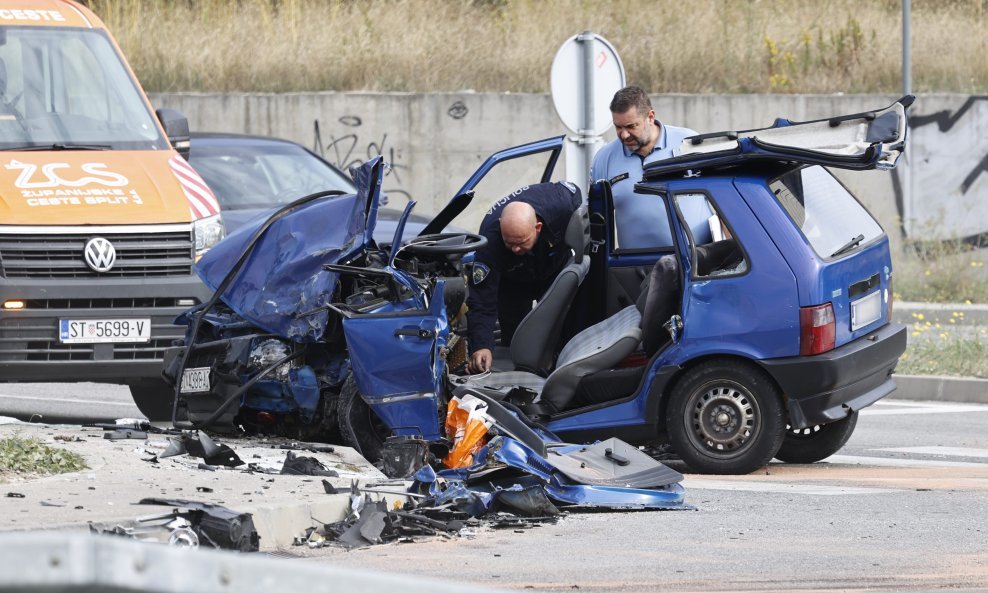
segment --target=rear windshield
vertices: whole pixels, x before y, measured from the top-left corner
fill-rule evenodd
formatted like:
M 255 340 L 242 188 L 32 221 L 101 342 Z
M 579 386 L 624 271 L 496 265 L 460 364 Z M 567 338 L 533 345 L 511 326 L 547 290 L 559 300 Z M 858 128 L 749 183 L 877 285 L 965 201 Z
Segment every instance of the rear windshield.
M 776 198 L 792 219 L 819 256 L 826 259 L 847 254 L 883 235 L 882 228 L 861 204 L 831 173 L 821 166 L 810 166 L 793 170 L 770 182 L 769 186 Z

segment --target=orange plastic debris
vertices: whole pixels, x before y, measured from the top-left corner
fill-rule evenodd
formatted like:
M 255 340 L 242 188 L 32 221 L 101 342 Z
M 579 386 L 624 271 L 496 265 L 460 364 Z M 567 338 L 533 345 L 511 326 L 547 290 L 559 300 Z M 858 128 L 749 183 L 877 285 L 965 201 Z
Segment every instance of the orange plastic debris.
M 462 398 L 453 398 L 448 405 L 446 421 L 446 434 L 453 437 L 454 444 L 448 455 L 443 459 L 443 463 L 449 468 L 458 468 L 467 467 L 473 463 L 473 455 L 486 444 L 488 437 L 488 430 L 492 423 L 491 419 L 486 414 L 487 403 L 468 395 Z

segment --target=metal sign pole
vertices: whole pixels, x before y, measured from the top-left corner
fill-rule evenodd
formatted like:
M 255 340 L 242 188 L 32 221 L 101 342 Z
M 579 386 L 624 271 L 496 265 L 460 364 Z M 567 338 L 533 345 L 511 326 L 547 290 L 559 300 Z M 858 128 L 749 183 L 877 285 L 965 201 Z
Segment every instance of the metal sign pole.
M 912 199 L 913 195 L 911 167 L 911 135 L 908 128 L 906 132 L 903 170 L 903 182 L 902 187 L 903 195 L 902 228 L 907 238 L 912 227 Z M 902 0 L 902 74 L 903 96 L 912 94 L 911 83 L 911 55 L 910 22 L 911 0 Z
M 568 137 L 565 146 L 566 174 L 567 179 L 580 187 L 586 196 L 590 168 L 597 148 L 602 144 L 602 135 L 611 125 L 608 106 L 611 98 L 616 91 L 624 86 L 624 69 L 619 56 L 610 44 L 602 37 L 590 31 L 585 31 L 565 41 L 558 51 L 551 68 L 551 79 L 552 97 L 556 111 L 564 125 L 576 135 Z
M 578 141 L 584 173 L 581 180 L 580 186 L 584 196 L 586 196 L 589 183 L 589 175 L 594 155 L 593 147 L 599 137 L 593 132 L 596 128 L 594 94 L 594 48 L 596 36 L 591 31 L 586 31 L 576 38 L 582 44 L 583 66 L 583 126 L 579 133 Z

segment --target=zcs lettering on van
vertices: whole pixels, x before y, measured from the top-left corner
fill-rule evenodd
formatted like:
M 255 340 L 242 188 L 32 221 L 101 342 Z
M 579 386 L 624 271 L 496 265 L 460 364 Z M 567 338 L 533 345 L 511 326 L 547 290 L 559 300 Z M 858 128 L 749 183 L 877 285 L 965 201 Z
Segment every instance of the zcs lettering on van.
M 24 189 L 30 189 L 56 187 L 60 186 L 79 187 L 90 184 L 98 184 L 113 187 L 128 185 L 129 181 L 126 177 L 117 173 L 105 170 L 107 165 L 103 163 L 87 163 L 80 166 L 82 172 L 89 175 L 80 177 L 76 174 L 76 179 L 66 179 L 55 170 L 68 169 L 72 166 L 67 163 L 49 163 L 41 166 L 41 173 L 47 180 L 40 180 L 34 179 L 38 169 L 37 165 L 30 163 L 23 163 L 13 160 L 3 166 L 10 170 L 21 170 L 14 186 Z

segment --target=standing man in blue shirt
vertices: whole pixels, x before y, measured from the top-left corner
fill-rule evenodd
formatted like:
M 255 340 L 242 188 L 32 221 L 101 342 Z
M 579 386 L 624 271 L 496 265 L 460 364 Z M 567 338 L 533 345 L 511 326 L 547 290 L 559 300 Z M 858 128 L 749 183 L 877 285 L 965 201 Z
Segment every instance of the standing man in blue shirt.
M 634 193 L 634 185 L 643 178 L 643 165 L 677 155 L 683 139 L 698 134 L 692 129 L 667 125 L 657 120 L 647 93 L 640 87 L 630 86 L 619 90 L 614 96 L 609 106 L 618 138 L 603 147 L 595 156 L 591 168 L 591 181 L 605 179 L 610 181 L 616 218 L 617 246 L 621 249 L 641 249 L 668 248 L 673 244 L 666 208 L 660 196 Z

